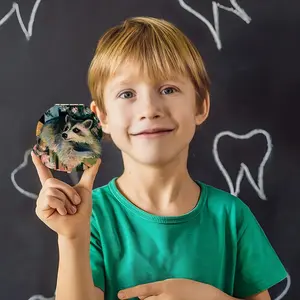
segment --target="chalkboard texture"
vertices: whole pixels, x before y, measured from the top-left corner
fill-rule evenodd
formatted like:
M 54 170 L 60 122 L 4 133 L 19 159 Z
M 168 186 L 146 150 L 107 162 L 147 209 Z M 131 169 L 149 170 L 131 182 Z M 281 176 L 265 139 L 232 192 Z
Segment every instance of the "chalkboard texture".
M 294 300 L 299 298 L 300 264 L 300 216 L 299 188 L 300 184 L 299 102 L 299 98 L 300 8 L 299 1 L 206 0 L 154 0 L 150 1 L 130 0 L 51 1 L 39 0 L 0 0 L 0 42 L 1 158 L 0 179 L 1 208 L 0 217 L 1 242 L 0 253 L 0 299 L 27 300 L 53 299 L 55 288 L 58 257 L 56 237 L 35 215 L 35 202 L 41 186 L 28 153 L 35 142 L 35 127 L 40 116 L 55 103 L 82 103 L 89 105 L 90 97 L 86 82 L 87 70 L 99 38 L 108 28 L 131 16 L 151 16 L 163 18 L 174 23 L 187 34 L 200 50 L 212 81 L 211 102 L 211 112 L 208 120 L 195 137 L 190 147 L 189 170 L 193 177 L 237 195 L 251 208 L 283 262 L 289 273 L 289 278 L 271 290 L 272 299 L 289 299 Z M 122 172 L 121 154 L 111 142 L 103 142 L 103 163 L 94 186 L 102 185 Z M 78 179 L 77 174 L 54 174 L 71 184 Z

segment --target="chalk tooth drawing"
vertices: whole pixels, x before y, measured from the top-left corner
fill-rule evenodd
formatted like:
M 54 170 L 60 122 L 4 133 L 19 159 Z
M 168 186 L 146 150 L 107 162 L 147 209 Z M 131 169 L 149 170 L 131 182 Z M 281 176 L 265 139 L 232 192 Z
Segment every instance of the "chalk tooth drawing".
M 264 169 L 266 163 L 271 153 L 272 149 L 272 143 L 270 134 L 266 131 L 262 129 L 255 129 L 244 135 L 239 135 L 229 131 L 220 132 L 215 138 L 213 144 L 213 155 L 217 165 L 221 171 L 227 182 L 231 194 L 238 196 L 240 192 L 240 184 L 245 174 L 249 182 L 262 200 L 267 200 L 264 190 L 264 185 L 263 181 Z M 221 138 L 225 136 L 229 136 L 235 139 L 245 140 L 250 138 L 257 134 L 261 134 L 265 136 L 267 143 L 267 150 L 258 169 L 258 183 L 256 183 L 251 174 L 247 165 L 242 162 L 240 165 L 240 169 L 237 176 L 236 181 L 234 186 L 233 182 L 230 176 L 221 161 L 219 156 L 218 147 L 219 142 Z
M 213 13 L 214 25 L 213 25 L 201 14 L 193 8 L 186 3 L 186 1 L 182 0 L 178 0 L 179 3 L 181 7 L 198 18 L 200 20 L 207 26 L 211 33 L 214 39 L 217 46 L 218 50 L 221 50 L 222 46 L 219 23 L 219 9 L 222 9 L 232 13 L 236 15 L 248 24 L 251 22 L 251 19 L 245 11 L 239 6 L 235 0 L 230 0 L 232 7 L 228 7 L 220 4 L 218 2 L 212 1 L 212 9 Z
M 28 300 L 55 300 L 55 297 L 53 297 L 47 298 L 42 295 L 33 295 L 35 296 L 31 296 Z
M 38 197 L 39 196 L 35 194 L 27 191 L 20 187 L 17 183 L 15 178 L 17 173 L 28 165 L 28 158 L 31 154 L 31 149 L 28 149 L 25 153 L 23 162 L 16 168 L 12 171 L 11 176 L 11 180 L 15 188 L 22 194 L 32 199 L 37 199 Z
M 21 170 L 25 168 L 28 164 L 28 158 L 30 155 L 30 162 L 31 160 L 31 154 L 30 154 L 32 149 L 29 149 L 25 151 L 24 155 L 24 159 L 22 163 L 12 171 L 11 176 L 11 180 L 15 188 L 22 194 L 32 199 L 35 199 L 35 201 L 38 197 L 39 196 L 35 194 L 27 191 L 25 190 L 17 183 L 16 178 L 16 174 Z M 79 179 L 79 177 L 77 173 L 75 172 L 71 172 L 69 175 L 71 180 L 74 185 L 78 183 Z
M 33 27 L 35 19 L 36 14 L 39 6 L 41 2 L 41 0 L 36 0 L 32 10 L 27 28 L 25 27 L 20 11 L 19 4 L 15 2 L 13 2 L 11 10 L 2 18 L 0 20 L 0 27 L 11 18 L 13 14 L 16 13 L 18 21 L 23 32 L 27 40 L 29 41 L 32 35 L 33 31 Z
M 30 155 L 30 161 L 31 159 L 31 150 L 33 149 L 29 148 L 31 149 L 26 150 L 24 154 L 24 159 L 22 163 L 16 168 L 15 168 L 11 174 L 11 179 L 14 186 L 20 193 L 32 199 L 37 199 L 38 196 L 36 194 L 32 193 L 29 192 L 20 187 L 17 183 L 15 179 L 16 174 L 21 170 L 25 168 L 28 164 L 28 159 Z M 34 295 L 30 297 L 29 300 L 55 300 L 55 298 L 54 296 L 49 298 L 47 298 L 42 295 Z

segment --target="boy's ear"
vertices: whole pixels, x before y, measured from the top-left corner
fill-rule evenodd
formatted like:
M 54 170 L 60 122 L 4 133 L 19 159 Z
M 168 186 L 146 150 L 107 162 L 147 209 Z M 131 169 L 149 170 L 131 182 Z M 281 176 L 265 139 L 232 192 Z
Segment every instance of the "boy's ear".
M 197 111 L 196 109 L 195 121 L 196 125 L 201 125 L 207 118 L 209 114 L 210 108 L 210 96 L 207 92 L 207 95 L 203 101 L 201 107 L 198 104 L 196 107 Z
M 107 114 L 102 111 L 100 111 L 95 102 L 96 101 L 92 101 L 90 105 L 90 107 L 91 111 L 95 113 L 100 121 L 102 130 L 104 133 L 109 134 L 108 123 L 108 119 Z

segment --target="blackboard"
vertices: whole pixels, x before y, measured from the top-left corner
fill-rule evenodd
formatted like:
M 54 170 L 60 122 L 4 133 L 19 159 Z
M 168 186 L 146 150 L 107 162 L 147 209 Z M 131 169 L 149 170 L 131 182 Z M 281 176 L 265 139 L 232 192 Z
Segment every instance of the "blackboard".
M 40 115 L 55 103 L 83 103 L 89 105 L 90 97 L 86 82 L 87 69 L 99 38 L 107 29 L 128 17 L 145 15 L 163 18 L 174 23 L 188 35 L 200 50 L 212 81 L 211 100 L 211 112 L 208 120 L 195 137 L 190 147 L 189 170 L 193 177 L 237 195 L 252 209 L 289 273 L 289 278 L 271 290 L 272 299 L 299 299 L 300 244 L 299 235 L 300 226 L 299 177 L 300 156 L 298 103 L 300 36 L 300 6 L 297 0 L 283 1 L 217 0 L 216 2 L 208 0 L 155 0 L 151 1 L 129 0 L 52 1 L 40 0 L 0 0 L 0 53 L 1 147 L 0 190 L 1 196 L 0 299 L 31 300 L 53 299 L 55 288 L 58 257 L 56 235 L 35 217 L 35 200 L 40 188 L 40 184 L 28 153 L 35 142 L 35 128 Z M 106 184 L 112 177 L 122 174 L 121 154 L 112 143 L 103 141 L 103 164 L 97 177 L 95 186 Z M 67 175 L 55 173 L 57 177 L 71 183 L 76 182 L 78 174 Z

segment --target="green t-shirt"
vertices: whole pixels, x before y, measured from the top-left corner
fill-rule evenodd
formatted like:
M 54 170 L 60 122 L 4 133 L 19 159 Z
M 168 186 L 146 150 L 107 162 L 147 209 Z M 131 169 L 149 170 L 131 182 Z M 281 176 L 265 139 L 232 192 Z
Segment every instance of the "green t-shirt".
M 195 208 L 186 214 L 179 216 L 159 216 L 148 213 L 137 207 L 122 195 L 118 189 L 114 178 L 105 186 L 94 189 L 92 194 L 93 204 L 91 223 L 90 259 L 94 284 L 105 292 L 105 300 L 118 299 L 117 294 L 119 290 L 140 284 L 172 278 L 184 278 L 210 284 L 230 295 L 239 298 L 243 298 L 263 291 L 283 280 L 287 275 L 286 271 L 259 224 L 246 204 L 236 197 L 226 192 L 197 181 L 201 188 L 200 198 Z

